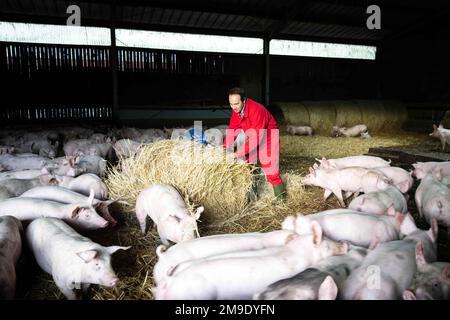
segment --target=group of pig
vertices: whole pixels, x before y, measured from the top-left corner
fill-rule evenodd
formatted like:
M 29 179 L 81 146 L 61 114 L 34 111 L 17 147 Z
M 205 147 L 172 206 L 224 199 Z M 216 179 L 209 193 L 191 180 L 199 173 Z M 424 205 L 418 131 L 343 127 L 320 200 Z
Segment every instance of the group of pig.
M 15 297 L 16 283 L 15 265 L 22 253 L 22 238 L 27 243 L 39 266 L 46 272 L 52 275 L 57 286 L 68 299 L 77 299 L 77 289 L 87 289 L 90 284 L 113 286 L 119 281 L 110 264 L 111 256 L 116 250 L 128 248 L 116 246 L 104 247 L 77 233 L 99 229 L 117 224 L 109 212 L 109 206 L 114 201 L 108 200 L 108 190 L 102 179 L 105 173 L 108 160 L 115 160 L 115 144 L 120 141 L 116 139 L 130 137 L 146 143 L 158 136 L 158 132 L 149 131 L 142 133 L 138 129 L 128 128 L 119 129 L 112 133 L 97 133 L 93 130 L 79 127 L 66 127 L 60 129 L 30 132 L 16 130 L 10 131 L 3 131 L 0 138 L 0 299 L 11 299 Z M 62 157 L 57 156 L 64 153 Z
M 306 215 L 288 216 L 283 222 L 280 230 L 264 233 L 223 234 L 196 238 L 194 232 L 199 214 L 190 215 L 176 191 L 161 185 L 151 186 L 141 194 L 136 206 L 136 213 L 144 233 L 147 214 L 155 222 L 163 244 L 156 249 L 158 260 L 153 271 L 155 285 L 153 292 L 156 299 L 356 299 L 450 299 L 450 263 L 437 261 L 438 224 L 449 228 L 450 212 L 446 209 L 450 200 L 445 182 L 450 163 L 414 163 L 414 176 L 422 180 L 416 194 L 416 201 L 420 212 L 430 224 L 430 230 L 420 230 L 408 210 L 405 195 L 413 186 L 413 179 L 410 173 L 400 168 L 391 167 L 390 163 L 380 158 L 368 156 L 356 156 L 337 159 L 322 159 L 311 170 L 304 183 L 324 187 L 325 199 L 333 192 L 344 205 L 343 190 L 347 196 L 356 195 L 347 209 L 333 209 Z M 158 208 L 145 200 L 155 196 L 166 201 L 158 203 Z M 175 230 L 175 223 L 168 223 L 171 212 L 178 212 L 171 218 L 178 221 L 179 228 Z M 169 247 L 169 239 L 177 244 Z M 167 209 L 161 210 L 160 204 Z
M 330 133 L 331 137 L 341 137 L 339 136 L 348 137 L 357 137 L 359 136 L 364 139 L 368 139 L 371 138 L 370 134 L 368 133 L 368 129 L 366 125 L 362 124 L 358 124 L 349 128 L 345 127 L 333 126 Z M 293 135 L 297 135 L 304 136 L 302 135 L 313 136 L 313 128 L 309 126 L 299 126 L 287 125 L 286 128 L 286 132 L 290 135 L 295 136 Z
M 78 298 L 76 289 L 87 289 L 91 283 L 113 287 L 119 280 L 110 266 L 111 254 L 118 250 L 127 248 L 118 246 L 104 247 L 77 233 L 114 226 L 116 222 L 109 212 L 109 206 L 114 201 L 108 200 L 108 190 L 103 181 L 108 161 L 112 162 L 121 157 L 126 157 L 136 153 L 143 144 L 170 138 L 173 129 L 142 129 L 125 127 L 120 129 L 104 128 L 103 134 L 91 129 L 79 127 L 64 127 L 51 130 L 43 130 L 32 132 L 17 130 L 4 130 L 0 136 L 0 267 L 0 298 L 12 299 L 15 294 L 16 276 L 14 267 L 22 251 L 22 237 L 24 236 L 38 264 L 43 270 L 52 275 L 57 286 L 68 299 Z M 177 231 L 177 219 L 169 222 L 175 226 L 168 227 Z M 204 208 L 199 208 L 198 217 Z

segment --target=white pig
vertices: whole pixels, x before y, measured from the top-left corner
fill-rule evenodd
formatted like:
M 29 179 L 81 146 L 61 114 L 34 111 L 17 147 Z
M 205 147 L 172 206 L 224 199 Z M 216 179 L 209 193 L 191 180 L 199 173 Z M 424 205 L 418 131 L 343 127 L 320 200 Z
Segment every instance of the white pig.
M 290 126 L 286 126 L 286 132 L 290 135 L 305 135 L 312 136 L 313 132 L 313 130 L 311 127 L 307 126 L 294 126 L 288 125 Z
M 261 292 L 254 295 L 253 300 L 335 300 L 344 282 L 352 271 L 359 267 L 367 254 L 367 249 L 363 248 L 355 247 L 344 255 L 332 256 L 320 261 L 316 264 L 291 278 L 281 280 L 270 285 Z
M 394 186 L 395 186 L 403 193 L 405 193 L 409 191 L 413 185 L 414 181 L 410 173 L 407 171 L 401 168 L 397 167 L 381 167 L 379 168 L 373 169 L 373 170 L 381 172 L 383 174 L 392 181 Z
M 393 206 L 397 212 L 407 213 L 408 209 L 407 206 L 407 202 L 405 198 L 401 192 L 394 186 L 390 186 L 384 190 L 365 194 L 361 195 L 356 198 L 352 200 L 347 209 L 349 209 L 362 212 L 366 212 L 376 214 L 386 214 L 389 207 Z
M 0 173 L 0 181 L 6 180 L 9 179 L 33 179 L 38 177 L 43 174 L 47 174 L 49 172 L 36 169 L 32 170 L 19 170 L 3 172 Z
M 120 139 L 115 143 L 113 147 L 115 151 L 117 156 L 120 158 L 125 158 L 130 157 L 137 154 L 142 146 L 142 144 L 138 142 L 128 139 Z
M 342 293 L 342 297 L 347 300 L 396 300 L 401 299 L 403 293 L 409 286 L 417 269 L 415 259 L 415 247 L 418 239 L 423 242 L 435 243 L 436 239 L 431 231 L 416 230 L 411 237 L 409 235 L 402 240 L 393 241 L 379 244 L 374 250 L 370 251 L 360 267 L 353 272 L 343 285 Z M 426 248 L 435 248 L 435 244 L 428 244 Z M 426 255 L 436 254 L 435 253 L 426 253 Z
M 350 168 L 338 169 L 316 169 L 310 168 L 310 174 L 305 177 L 303 181 L 304 184 L 318 186 L 325 189 L 324 200 L 325 200 L 333 193 L 338 199 L 341 205 L 345 208 L 345 204 L 343 200 L 342 191 L 354 193 L 364 192 L 365 193 L 373 192 L 385 189 L 392 184 L 392 181 L 378 172 L 359 167 L 348 167 Z
M 89 195 L 91 189 L 94 190 L 94 195 L 96 199 L 103 200 L 108 200 L 108 191 L 107 187 L 99 177 L 94 174 L 88 173 L 87 174 L 83 174 L 75 178 L 66 176 L 55 176 L 58 182 L 59 186 L 65 187 L 71 190 L 85 195 Z
M 40 169 L 50 162 L 50 159 L 34 155 L 32 156 L 23 157 L 14 155 L 6 154 L 2 154 L 4 155 L 0 155 L 0 165 L 3 169 L 8 171 L 13 170 L 39 169 Z
M 156 300 L 167 299 L 183 300 L 190 299 L 220 299 L 250 299 L 253 295 L 272 283 L 282 279 L 290 277 L 304 270 L 320 260 L 332 255 L 345 254 L 348 246 L 322 238 L 321 227 L 317 223 L 312 226 L 313 233 L 304 236 L 292 235 L 286 245 L 277 247 L 279 252 L 274 252 L 274 247 L 257 250 L 241 251 L 237 257 L 220 258 L 220 256 L 213 259 L 199 259 L 186 269 L 169 277 L 160 285 L 153 290 Z M 255 251 L 269 252 L 266 254 L 254 254 Z M 249 256 L 244 256 L 247 251 Z
M 27 241 L 40 267 L 46 272 L 51 274 L 57 286 L 67 299 L 72 300 L 77 298 L 74 289 L 86 288 L 91 284 L 96 284 L 111 287 L 116 285 L 119 280 L 111 266 L 111 255 L 118 250 L 126 250 L 130 247 L 111 246 L 105 247 L 100 245 L 87 238 L 80 235 L 61 220 L 53 218 L 38 218 L 27 227 L 26 234 Z
M 104 228 L 109 224 L 106 220 L 99 216 L 92 206 L 93 196 L 92 192 L 87 204 L 86 202 L 71 204 L 63 204 L 58 202 L 32 198 L 13 198 L 0 201 L 0 216 L 9 215 L 13 216 L 22 221 L 30 221 L 42 217 L 54 217 L 65 220 L 70 224 L 77 228 L 89 230 L 103 228 Z
M 90 199 L 84 195 L 63 187 L 57 186 L 42 186 L 33 188 L 23 193 L 20 197 L 35 198 L 59 202 L 68 204 L 81 203 L 89 203 Z M 102 217 L 108 221 L 111 226 L 117 225 L 117 222 L 111 215 L 108 207 L 115 201 L 109 200 L 105 201 L 96 199 L 94 198 L 92 201 L 92 205 L 95 209 Z
M 432 174 L 435 169 L 440 167 L 442 166 L 447 167 L 449 168 L 444 171 L 450 171 L 450 162 L 418 162 L 411 165 L 414 167 L 413 174 L 414 176 L 419 179 L 423 179 L 427 174 Z
M 441 142 L 442 147 L 442 151 L 445 151 L 445 146 L 448 144 L 450 144 L 450 130 L 448 129 L 443 129 L 445 128 L 441 125 L 440 124 L 438 128 L 436 125 L 433 125 L 433 132 L 429 134 L 432 137 L 439 139 Z
M 425 259 L 423 246 L 421 242 L 416 243 L 416 259 L 417 271 L 411 284 L 408 289 L 403 292 L 403 300 L 450 300 L 450 263 L 444 262 L 434 262 L 430 263 Z
M 379 157 L 371 156 L 359 155 L 361 156 L 352 156 L 334 159 L 326 159 L 324 156 L 321 160 L 319 159 L 315 159 L 320 163 L 320 167 L 327 169 L 341 169 L 351 167 L 361 167 L 369 169 L 375 168 L 386 167 L 390 166 L 391 161 L 387 161 Z
M 282 245 L 286 243 L 288 237 L 293 234 L 294 231 L 282 230 L 265 233 L 254 233 L 232 234 L 216 235 L 198 238 L 178 243 L 172 246 L 168 249 L 162 245 L 158 246 L 156 250 L 158 261 L 155 265 L 153 271 L 154 280 L 156 284 L 160 283 L 162 279 L 168 275 L 174 267 L 181 263 L 192 260 L 203 258 L 214 255 L 246 250 L 253 250 Z
M 309 232 L 311 222 L 316 221 L 321 225 L 324 235 L 335 241 L 347 241 L 354 245 L 365 247 L 365 248 L 372 247 L 380 242 L 385 242 L 399 239 L 402 236 L 400 232 L 401 225 L 406 222 L 404 220 L 413 219 L 410 215 L 404 215 L 397 212 L 391 207 L 388 215 L 378 215 L 354 211 L 347 209 L 333 209 L 303 216 L 289 216 L 283 221 L 282 226 L 283 229 L 297 232 L 299 234 L 305 234 Z
M 425 217 L 425 218 L 429 224 L 432 218 L 436 218 L 439 224 L 449 228 L 450 226 L 450 192 L 449 188 L 434 178 L 430 175 L 428 175 L 422 179 L 420 184 L 415 193 L 415 199 L 418 210 L 421 216 Z
M 136 201 L 136 215 L 140 225 L 143 234 L 146 230 L 146 217 L 149 216 L 155 224 L 159 235 L 164 245 L 169 245 L 168 240 L 175 242 L 187 241 L 193 239 L 197 230 L 197 221 L 204 209 L 203 207 L 199 207 L 193 216 L 191 216 L 183 199 L 175 188 L 168 185 L 160 184 L 155 184 L 141 191 Z
M 22 250 L 22 246 L 21 233 L 23 233 L 22 223 L 14 217 L 10 216 L 4 216 L 0 218 L 0 300 L 9 300 L 14 298 L 16 286 L 16 277 L 15 266 L 18 260 Z

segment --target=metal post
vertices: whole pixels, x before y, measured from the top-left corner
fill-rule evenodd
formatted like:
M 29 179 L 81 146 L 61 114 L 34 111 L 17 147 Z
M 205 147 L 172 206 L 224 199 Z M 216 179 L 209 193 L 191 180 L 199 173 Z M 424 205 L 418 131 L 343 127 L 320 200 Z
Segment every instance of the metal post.
M 111 7 L 111 25 L 110 30 L 111 38 L 110 57 L 110 61 L 112 81 L 112 105 L 113 119 L 116 124 L 119 122 L 119 112 L 118 89 L 118 83 L 117 60 L 116 36 L 115 31 L 115 17 L 116 1 L 113 1 Z
M 270 38 L 265 37 L 263 41 L 263 57 L 264 65 L 263 69 L 264 73 L 263 80 L 263 86 L 264 102 L 265 106 L 268 106 L 270 101 L 270 61 L 269 48 Z

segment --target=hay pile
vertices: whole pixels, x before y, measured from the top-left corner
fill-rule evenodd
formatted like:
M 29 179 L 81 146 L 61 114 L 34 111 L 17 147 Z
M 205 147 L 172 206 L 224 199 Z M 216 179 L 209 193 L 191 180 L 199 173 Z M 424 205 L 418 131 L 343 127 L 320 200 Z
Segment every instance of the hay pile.
M 316 133 L 329 135 L 331 129 L 334 125 L 350 127 L 359 124 L 366 124 L 370 132 L 381 132 L 386 129 L 393 130 L 398 130 L 404 125 L 407 119 L 407 111 L 405 106 L 401 103 L 397 101 L 357 100 L 336 100 L 332 101 L 305 101 L 296 103 L 290 102 L 278 102 L 274 104 L 281 109 L 286 123 L 290 125 L 308 125 L 312 127 Z
M 122 201 L 125 205 L 125 211 L 133 212 L 137 197 L 142 190 L 155 183 L 163 183 L 175 187 L 182 196 L 189 208 L 193 211 L 193 207 L 201 205 L 205 207 L 201 220 L 209 224 L 214 223 L 220 224 L 235 212 L 241 211 L 247 206 L 248 196 L 253 180 L 252 172 L 254 168 L 242 161 L 235 161 L 220 147 L 207 147 L 188 141 L 163 140 L 143 147 L 138 155 L 121 160 L 118 165 L 109 170 L 107 174 L 108 178 L 105 182 L 109 190 L 112 199 Z

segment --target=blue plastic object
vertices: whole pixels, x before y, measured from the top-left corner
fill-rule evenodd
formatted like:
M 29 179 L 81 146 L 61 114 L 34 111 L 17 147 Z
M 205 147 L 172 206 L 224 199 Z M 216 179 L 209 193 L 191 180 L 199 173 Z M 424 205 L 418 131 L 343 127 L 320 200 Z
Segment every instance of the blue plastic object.
M 199 131 L 194 128 L 186 132 L 185 135 L 193 141 L 204 145 L 208 145 L 208 143 L 206 140 L 206 135 L 201 131 Z

